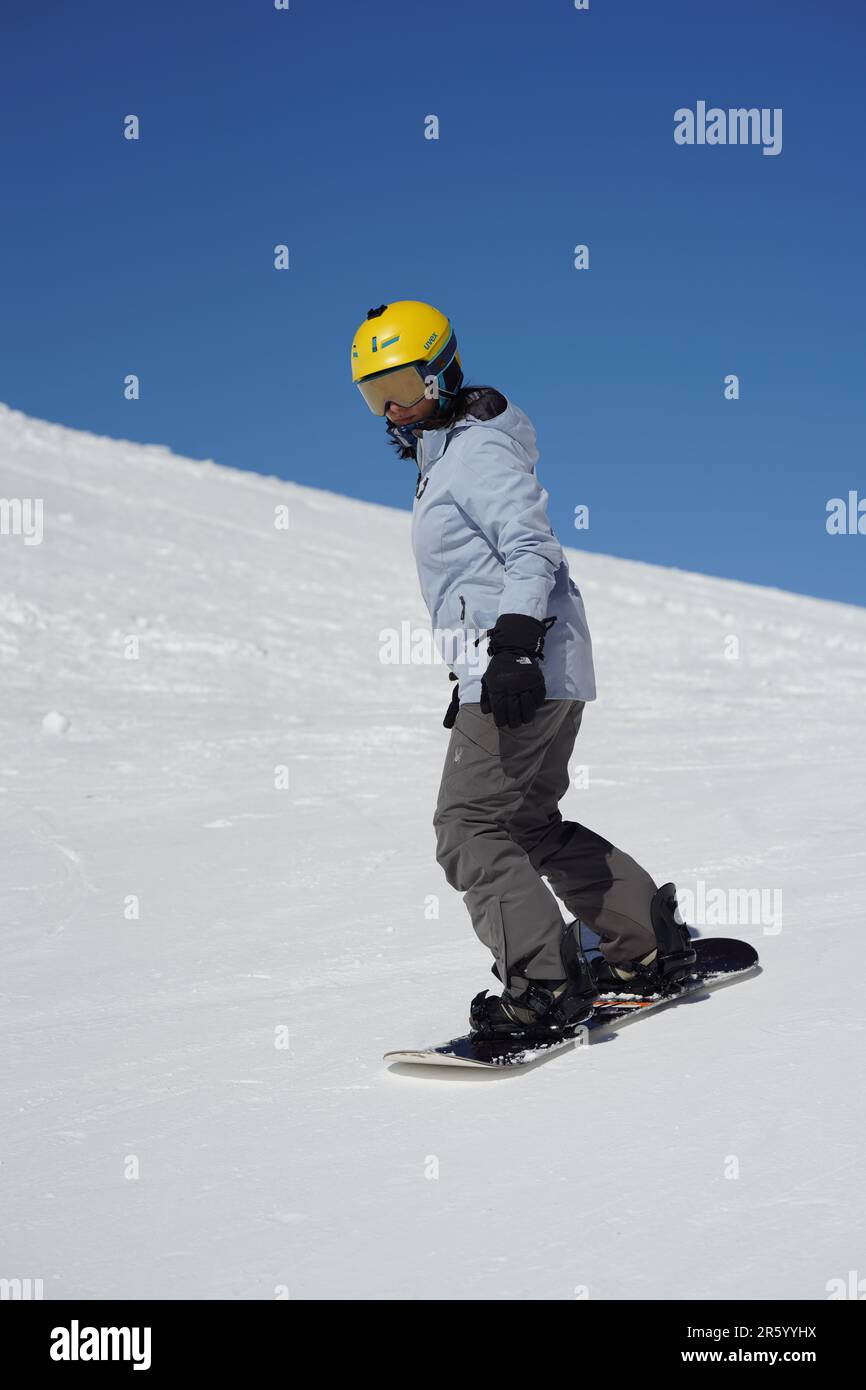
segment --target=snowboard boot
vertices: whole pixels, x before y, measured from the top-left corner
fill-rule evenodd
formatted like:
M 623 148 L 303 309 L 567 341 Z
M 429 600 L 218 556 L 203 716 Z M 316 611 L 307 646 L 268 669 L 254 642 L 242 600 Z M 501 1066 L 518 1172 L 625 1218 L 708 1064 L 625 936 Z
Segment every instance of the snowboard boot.
M 525 989 L 517 995 L 507 988 L 500 996 L 489 996 L 485 989 L 473 999 L 470 1010 L 470 1036 L 481 1038 L 547 1038 L 569 1036 L 569 1031 L 590 1018 L 598 990 L 592 971 L 582 951 L 572 928 L 564 926 L 560 952 L 567 978 L 555 980 L 528 980 Z M 494 973 L 499 978 L 498 970 L 494 966 Z
M 637 961 L 611 963 L 600 957 L 591 963 L 599 994 L 618 994 L 644 997 L 675 992 L 678 986 L 688 974 L 696 959 L 696 953 L 686 926 L 676 920 L 677 906 L 675 885 L 669 882 L 657 891 L 651 902 L 651 920 L 658 945 Z

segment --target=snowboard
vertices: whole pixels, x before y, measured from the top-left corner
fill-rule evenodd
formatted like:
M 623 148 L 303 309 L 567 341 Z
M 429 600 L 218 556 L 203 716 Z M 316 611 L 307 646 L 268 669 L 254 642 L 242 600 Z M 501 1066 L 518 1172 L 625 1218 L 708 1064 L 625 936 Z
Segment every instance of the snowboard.
M 693 939 L 697 959 L 689 975 L 669 993 L 647 997 L 614 995 L 600 996 L 589 1019 L 562 1036 L 549 1040 L 527 1039 L 474 1039 L 467 1034 L 439 1045 L 415 1050 L 402 1050 L 385 1053 L 383 1060 L 390 1064 L 402 1064 L 492 1069 L 523 1067 L 575 1046 L 589 1044 L 599 1035 L 620 1027 L 650 1013 L 670 1006 L 685 997 L 721 987 L 759 970 L 758 955 L 752 946 L 736 938 L 707 938 Z

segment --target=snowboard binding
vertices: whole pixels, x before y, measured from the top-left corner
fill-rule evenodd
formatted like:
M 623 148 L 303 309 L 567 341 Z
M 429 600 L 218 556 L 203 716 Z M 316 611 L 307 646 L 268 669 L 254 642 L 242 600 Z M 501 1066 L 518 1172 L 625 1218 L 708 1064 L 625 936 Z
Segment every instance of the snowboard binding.
M 686 925 L 679 919 L 675 884 L 667 883 L 657 890 L 650 904 L 651 919 L 657 945 L 648 955 L 637 961 L 610 963 L 602 957 L 592 961 L 592 968 L 599 994 L 633 995 L 639 997 L 662 996 L 678 992 L 696 962 L 696 951 Z
M 486 990 L 475 996 L 470 1007 L 470 1036 L 479 1039 L 544 1039 L 568 1037 L 571 1031 L 591 1017 L 598 990 L 592 971 L 581 949 L 575 931 L 569 926 L 564 926 L 560 950 L 565 980 L 528 980 L 522 992 L 515 994 L 507 987 L 500 996 L 489 996 Z M 500 979 L 498 970 L 494 966 L 494 974 Z

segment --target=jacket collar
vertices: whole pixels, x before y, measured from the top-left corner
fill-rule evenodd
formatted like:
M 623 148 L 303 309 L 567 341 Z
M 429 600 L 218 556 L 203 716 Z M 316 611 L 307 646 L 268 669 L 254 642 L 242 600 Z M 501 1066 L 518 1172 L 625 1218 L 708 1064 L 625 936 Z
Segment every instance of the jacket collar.
M 416 456 L 420 474 L 424 472 L 442 457 L 451 439 L 458 433 L 469 427 L 474 423 L 471 419 L 465 418 L 448 427 L 443 427 L 437 430 L 424 430 L 419 437 Z

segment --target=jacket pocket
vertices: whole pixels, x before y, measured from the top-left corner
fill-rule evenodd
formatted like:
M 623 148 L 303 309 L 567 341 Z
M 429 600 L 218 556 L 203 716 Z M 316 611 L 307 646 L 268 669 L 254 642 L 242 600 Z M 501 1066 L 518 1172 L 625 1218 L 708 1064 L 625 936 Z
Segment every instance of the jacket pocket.
M 498 603 L 499 595 L 489 590 L 485 590 L 473 585 L 464 583 L 460 585 L 456 598 L 457 621 L 466 628 L 487 629 L 494 626 L 498 616 Z

